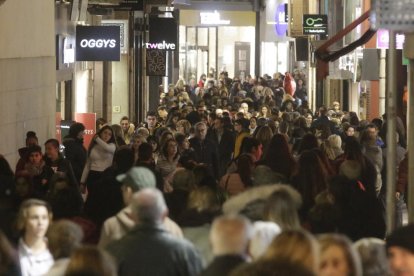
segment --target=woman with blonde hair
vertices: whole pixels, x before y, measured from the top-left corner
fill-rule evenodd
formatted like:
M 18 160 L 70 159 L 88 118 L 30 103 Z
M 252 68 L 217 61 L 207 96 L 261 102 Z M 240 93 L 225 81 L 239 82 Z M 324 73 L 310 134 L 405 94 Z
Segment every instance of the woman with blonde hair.
M 188 120 L 182 119 L 183 120 L 179 120 L 176 124 L 176 129 L 178 133 L 182 133 L 183 134 L 187 136 L 185 137 L 189 137 L 190 134 L 191 124 Z
M 21 237 L 19 241 L 18 250 L 21 271 L 21 275 L 25 276 L 32 275 L 43 275 L 50 269 L 54 262 L 53 258 L 48 248 L 48 245 L 45 236 L 52 218 L 52 214 L 50 206 L 45 201 L 34 199 L 30 199 L 23 202 L 20 207 L 17 219 L 17 228 L 21 233 Z
M 318 237 L 321 252 L 320 265 L 320 276 L 327 276 L 331 275 L 344 276 L 362 276 L 362 267 L 360 258 L 356 250 L 352 247 L 352 243 L 346 236 L 338 234 L 325 234 Z
M 322 143 L 321 147 L 323 151 L 329 159 L 333 161 L 334 160 L 338 157 L 343 154 L 342 145 L 342 140 L 340 136 L 335 134 L 332 135 L 331 135 Z
M 108 253 L 103 250 L 93 246 L 85 246 L 78 249 L 72 254 L 68 267 L 66 271 L 65 276 L 76 276 L 80 275 L 97 276 L 116 276 L 117 272 L 116 265 L 114 259 Z
M 284 260 L 287 262 L 293 262 L 301 265 L 316 273 L 320 270 L 318 269 L 319 261 L 319 247 L 316 239 L 308 232 L 301 230 L 286 230 L 277 236 L 272 242 L 260 260 L 265 261 Z

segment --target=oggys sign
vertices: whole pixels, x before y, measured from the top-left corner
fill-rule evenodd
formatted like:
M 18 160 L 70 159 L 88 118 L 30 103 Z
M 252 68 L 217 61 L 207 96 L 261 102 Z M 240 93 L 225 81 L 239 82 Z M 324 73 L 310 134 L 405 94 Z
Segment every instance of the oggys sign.
M 76 26 L 76 61 L 120 61 L 120 26 Z

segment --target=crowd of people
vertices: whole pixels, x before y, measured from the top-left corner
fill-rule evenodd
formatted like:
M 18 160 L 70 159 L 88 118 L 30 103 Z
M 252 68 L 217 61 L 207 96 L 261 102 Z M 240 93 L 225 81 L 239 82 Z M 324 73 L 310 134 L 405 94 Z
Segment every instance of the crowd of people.
M 101 118 L 96 121 L 97 132 L 87 150 L 83 143 L 85 126 L 77 121 L 71 125 L 68 135 L 61 142 L 52 138 L 44 142 L 44 151 L 34 130 L 27 133 L 26 146 L 18 150 L 20 158 L 14 171 L 4 157 L 0 155 L 0 275 L 409 275 L 414 275 L 414 225 L 403 226 L 403 210 L 406 198 L 408 166 L 405 128 L 402 120 L 398 120 L 397 145 L 386 145 L 385 129 L 386 121 L 378 117 L 372 121 L 360 120 L 355 112 L 341 110 L 340 101 L 320 107 L 314 112 L 309 108 L 304 76 L 300 74 L 277 74 L 258 78 L 230 79 L 224 71 L 216 81 L 212 75 L 202 75 L 198 82 L 193 78 L 187 85 L 182 79 L 161 94 L 158 110 L 148 111 L 144 122 L 131 122 L 127 116 L 112 126 Z M 397 146 L 396 229 L 394 233 L 386 233 L 384 200 L 386 192 L 386 150 L 388 146 Z

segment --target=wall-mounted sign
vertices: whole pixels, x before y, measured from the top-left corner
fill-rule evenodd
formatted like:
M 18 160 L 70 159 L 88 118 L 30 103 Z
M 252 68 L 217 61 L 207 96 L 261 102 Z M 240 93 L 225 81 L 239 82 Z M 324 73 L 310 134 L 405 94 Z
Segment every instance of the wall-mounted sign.
M 286 11 L 287 5 L 283 3 L 279 5 L 278 5 L 277 9 L 275 13 L 275 27 L 276 35 L 279 36 L 286 36 L 287 27 L 287 25 L 288 27 L 286 18 L 287 16 L 287 9 Z
M 128 31 L 128 20 L 102 20 L 101 26 L 119 26 L 120 28 L 120 46 L 121 54 L 127 54 L 128 52 L 128 46 L 129 48 L 128 39 L 129 34 Z
M 170 50 L 177 50 L 177 23 L 175 18 L 168 18 L 150 17 L 149 22 L 149 41 L 144 45 L 147 49 Z
M 166 56 L 166 51 L 162 50 L 150 49 L 146 51 L 147 71 L 147 75 L 150 76 L 165 76 L 166 74 L 166 61 L 167 63 Z
M 379 29 L 377 31 L 377 48 L 380 49 L 388 49 L 389 47 L 389 30 Z M 403 45 L 405 40 L 405 35 L 401 34 L 397 34 L 396 37 L 396 49 L 403 49 Z
M 119 26 L 76 26 L 76 61 L 120 61 L 120 30 Z
M 326 35 L 328 31 L 327 23 L 327 15 L 315 14 L 304 14 L 303 17 L 303 34 L 314 35 Z
M 200 15 L 200 24 L 203 25 L 228 25 L 230 24 L 230 20 L 227 20 L 221 19 L 221 16 L 219 12 L 217 11 L 213 11 L 215 12 L 201 12 Z

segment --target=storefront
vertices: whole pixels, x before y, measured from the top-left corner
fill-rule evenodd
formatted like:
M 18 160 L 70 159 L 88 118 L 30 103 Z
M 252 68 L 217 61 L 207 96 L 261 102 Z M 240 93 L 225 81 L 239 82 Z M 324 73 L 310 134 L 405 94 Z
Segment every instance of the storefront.
M 254 75 L 255 53 L 255 13 L 246 11 L 210 11 L 180 10 L 179 43 L 179 76 L 187 81 L 192 78 L 197 79 L 203 74 L 212 73 L 216 78 L 221 71 L 227 71 L 230 77 L 238 77 L 242 79 L 248 75 Z

